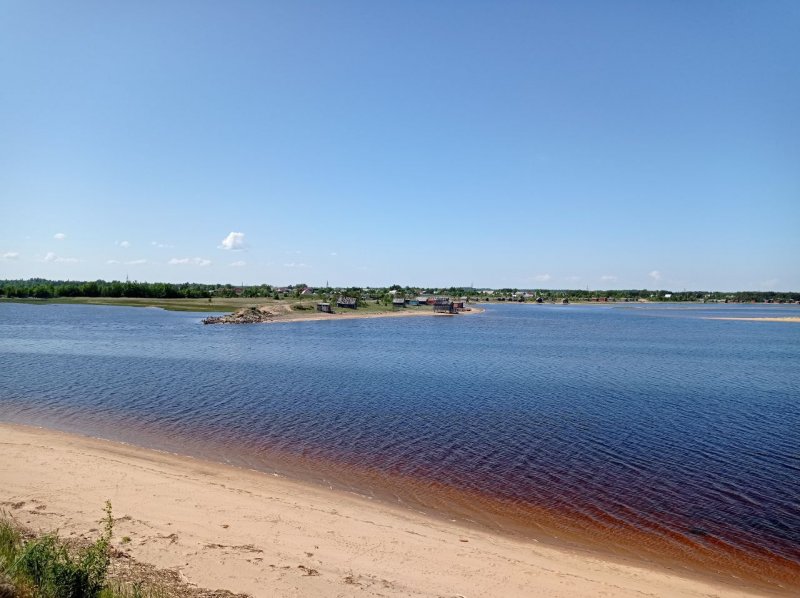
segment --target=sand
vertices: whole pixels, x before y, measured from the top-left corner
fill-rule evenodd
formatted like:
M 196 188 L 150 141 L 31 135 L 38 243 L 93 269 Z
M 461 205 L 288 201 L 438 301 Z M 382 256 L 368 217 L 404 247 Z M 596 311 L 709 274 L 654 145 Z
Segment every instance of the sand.
M 329 597 L 334 596 L 525 597 L 631 596 L 749 596 L 758 595 L 709 581 L 684 578 L 666 569 L 651 569 L 475 530 L 351 494 L 305 484 L 270 475 L 106 441 L 23 426 L 0 424 L 0 507 L 22 523 L 41 530 L 59 529 L 62 536 L 80 535 L 97 528 L 105 499 L 111 500 L 116 519 L 115 545 L 138 561 L 177 571 L 182 579 L 202 587 L 267 596 Z
M 708 317 L 704 319 L 725 320 L 749 321 L 770 322 L 789 322 L 800 323 L 800 317 L 791 316 L 789 317 Z
M 211 321 L 203 323 L 221 324 L 303 322 L 332 321 L 358 319 L 424 317 L 445 317 L 453 314 L 438 314 L 434 312 L 432 307 L 378 311 L 352 310 L 345 308 L 337 308 L 334 313 L 322 313 L 315 310 L 293 310 L 291 305 L 287 304 L 282 305 L 273 303 L 259 306 L 254 309 L 244 308 L 226 316 L 206 318 L 210 320 L 219 320 L 215 322 Z M 253 312 L 261 316 L 260 321 L 235 321 L 237 315 L 251 313 Z M 473 315 L 485 312 L 483 308 L 470 306 L 467 311 L 463 311 L 456 315 Z

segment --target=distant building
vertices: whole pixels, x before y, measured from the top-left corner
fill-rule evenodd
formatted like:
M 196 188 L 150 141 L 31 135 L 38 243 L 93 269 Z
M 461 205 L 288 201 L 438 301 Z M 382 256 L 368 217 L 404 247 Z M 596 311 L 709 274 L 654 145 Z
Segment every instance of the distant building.
M 406 302 L 405 298 L 394 298 L 392 301 L 392 307 L 395 309 L 405 308 L 406 306 Z
M 316 308 L 317 312 L 328 313 L 334 313 L 333 311 L 330 303 L 317 303 Z
M 353 297 L 340 296 L 337 301 L 337 307 L 352 309 L 357 309 L 357 299 Z
M 450 298 L 435 298 L 433 305 L 434 313 L 444 313 L 453 314 L 457 313 L 453 301 L 450 300 Z

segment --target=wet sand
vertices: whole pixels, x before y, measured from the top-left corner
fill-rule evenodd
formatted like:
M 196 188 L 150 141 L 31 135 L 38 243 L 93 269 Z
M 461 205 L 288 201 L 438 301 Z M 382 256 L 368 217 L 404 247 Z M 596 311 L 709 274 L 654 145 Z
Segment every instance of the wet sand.
M 84 534 L 97 526 L 105 499 L 111 500 L 116 518 L 115 545 L 137 560 L 173 570 L 189 583 L 261 596 L 570 596 L 752 596 L 757 594 L 709 581 L 684 578 L 665 568 L 645 568 L 579 551 L 544 545 L 533 540 L 518 540 L 457 524 L 351 494 L 257 472 L 96 439 L 16 425 L 0 424 L 0 506 L 22 523 L 43 530 L 59 529 L 63 536 Z

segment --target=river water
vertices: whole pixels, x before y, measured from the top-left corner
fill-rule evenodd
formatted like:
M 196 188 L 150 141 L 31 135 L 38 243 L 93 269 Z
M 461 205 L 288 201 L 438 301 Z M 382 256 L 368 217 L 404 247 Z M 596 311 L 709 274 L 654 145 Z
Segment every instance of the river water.
M 798 316 L 800 306 L 618 304 L 613 306 L 491 305 L 481 315 L 306 322 L 235 326 L 202 326 L 201 315 L 142 308 L 0 303 L 0 421 L 40 425 L 307 479 L 476 525 L 670 565 L 691 572 L 711 572 L 731 582 L 741 579 L 780 591 L 800 587 L 800 324 L 710 319 L 718 317 Z

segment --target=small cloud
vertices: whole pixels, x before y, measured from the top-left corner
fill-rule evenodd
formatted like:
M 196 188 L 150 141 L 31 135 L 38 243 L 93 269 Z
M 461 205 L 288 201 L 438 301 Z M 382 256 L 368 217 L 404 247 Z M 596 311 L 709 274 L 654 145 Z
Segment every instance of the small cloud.
M 576 276 L 572 275 L 574 276 L 568 276 L 564 278 L 565 281 L 572 282 L 577 282 L 581 280 L 581 278 L 580 276 Z
M 115 259 L 110 259 L 105 262 L 108 264 L 118 264 L 121 262 Z
M 169 260 L 168 264 L 173 265 L 195 265 L 203 267 L 211 264 L 211 261 L 203 258 L 196 257 L 194 258 L 173 258 Z
M 20 254 L 17 252 L 6 252 L 1 255 L 3 260 L 14 260 L 18 259 Z
M 125 240 L 121 241 L 119 241 L 115 242 L 115 244 L 123 248 L 129 248 L 131 245 L 129 241 Z
M 613 275 L 602 275 L 600 278 L 601 281 L 615 281 L 619 278 L 618 277 Z
M 291 262 L 293 263 L 288 263 L 284 264 L 284 267 L 289 268 L 307 268 L 311 267 L 304 263 L 299 263 Z
M 56 233 L 53 238 L 60 241 L 65 239 L 66 237 L 67 236 L 63 233 Z
M 221 245 L 217 248 L 228 250 L 240 250 L 244 248 L 245 244 L 244 240 L 245 234 L 241 232 L 230 232 L 226 238 L 222 240 Z
M 336 256 L 339 254 L 336 252 L 331 252 L 330 255 L 332 256 Z
M 80 261 L 75 258 L 67 258 L 58 256 L 53 252 L 48 252 L 42 260 L 46 262 L 61 263 L 74 263 Z
M 151 245 L 158 248 L 173 248 L 173 246 L 171 245 L 155 241 L 151 241 Z
M 655 281 L 660 281 L 662 277 L 662 275 L 660 271 L 656 270 L 653 270 L 647 275 Z
M 538 282 L 546 282 L 551 280 L 552 276 L 549 274 L 541 274 L 534 277 L 534 280 Z
M 125 264 L 132 265 L 139 265 L 147 263 L 147 259 L 135 259 L 137 260 L 133 260 L 125 262 Z
M 241 260 L 233 262 L 229 265 L 232 267 L 242 267 L 246 266 L 246 262 Z

